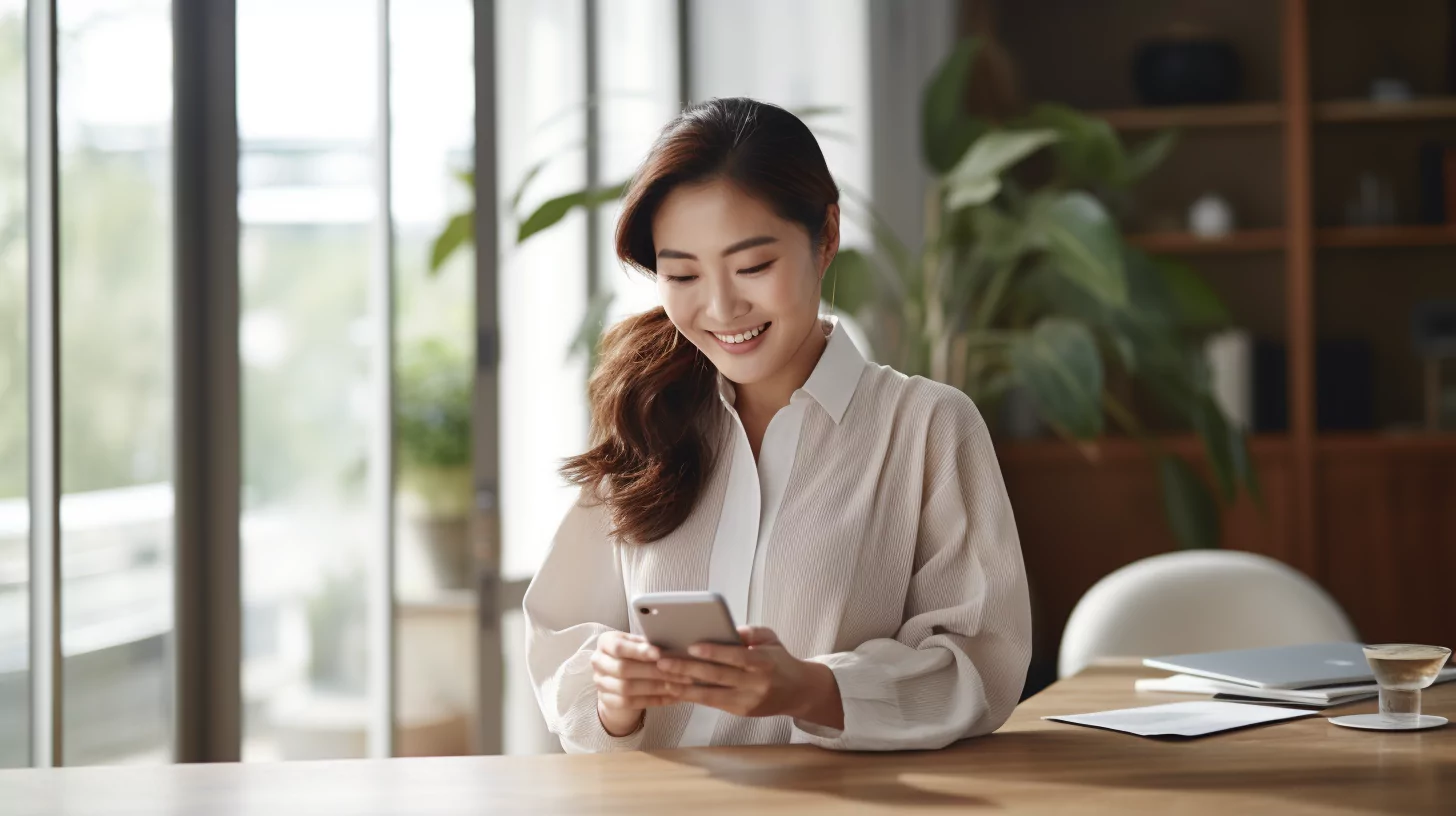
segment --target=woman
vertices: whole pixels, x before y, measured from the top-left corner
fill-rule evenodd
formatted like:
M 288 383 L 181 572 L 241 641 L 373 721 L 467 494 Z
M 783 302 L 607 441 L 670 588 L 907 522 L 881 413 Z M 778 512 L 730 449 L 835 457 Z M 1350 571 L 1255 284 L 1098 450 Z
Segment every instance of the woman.
M 562 471 L 582 489 L 525 597 L 529 670 L 547 723 L 569 752 L 802 742 L 838 750 L 932 749 L 998 728 L 1018 702 L 1030 656 L 1030 607 L 1015 524 L 986 427 L 971 400 L 953 388 L 868 363 L 834 319 L 818 315 L 822 280 L 839 244 L 838 192 L 811 131 L 782 108 L 746 99 L 720 99 L 693 106 L 666 127 L 626 193 L 615 241 L 619 257 L 656 280 L 664 307 L 627 319 L 608 332 L 590 389 L 594 447 L 567 462 Z M 707 589 L 725 596 L 746 647 L 698 646 L 694 659 L 668 659 L 629 628 L 628 600 L 643 592 Z

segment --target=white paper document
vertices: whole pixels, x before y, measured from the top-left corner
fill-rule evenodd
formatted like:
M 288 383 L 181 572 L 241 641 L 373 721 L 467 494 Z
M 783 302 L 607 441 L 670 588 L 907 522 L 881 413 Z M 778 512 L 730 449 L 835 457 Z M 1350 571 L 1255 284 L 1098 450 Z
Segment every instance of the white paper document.
M 1141 736 L 1199 736 L 1266 723 L 1312 716 L 1318 712 L 1261 705 L 1224 702 L 1195 701 L 1072 715 L 1047 716 L 1042 719 L 1108 729 Z

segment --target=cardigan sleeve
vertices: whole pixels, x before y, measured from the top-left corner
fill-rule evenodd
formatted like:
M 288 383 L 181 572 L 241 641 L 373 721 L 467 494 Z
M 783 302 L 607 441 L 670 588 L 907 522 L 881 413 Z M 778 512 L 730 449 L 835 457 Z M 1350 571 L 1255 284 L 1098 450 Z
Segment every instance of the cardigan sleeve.
M 908 588 L 904 620 L 894 638 L 871 639 L 852 651 L 813 657 L 833 671 L 843 703 L 844 728 L 840 731 L 795 719 L 792 741 L 843 750 L 935 749 L 967 737 L 990 733 L 1000 726 L 1018 703 L 1031 657 L 1031 624 L 1028 588 L 1014 519 L 992 443 L 983 420 L 967 400 L 966 413 L 938 431 L 932 424 L 928 444 L 949 452 L 933 469 L 927 461 L 927 488 L 922 500 L 913 571 Z
M 614 737 L 603 728 L 597 713 L 597 697 L 590 661 L 600 635 L 608 631 L 629 631 L 627 603 L 617 548 L 610 536 L 604 505 L 587 505 L 581 497 L 563 519 L 542 566 L 529 585 L 523 603 L 526 626 L 526 654 L 529 674 L 544 720 L 569 754 L 637 749 L 644 739 L 645 724 L 626 737 Z

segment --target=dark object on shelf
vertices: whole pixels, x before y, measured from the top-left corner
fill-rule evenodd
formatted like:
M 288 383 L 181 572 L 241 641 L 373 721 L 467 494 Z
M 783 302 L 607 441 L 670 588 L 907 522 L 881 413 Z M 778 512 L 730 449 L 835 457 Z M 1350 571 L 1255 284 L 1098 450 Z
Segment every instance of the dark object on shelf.
M 1424 357 L 1445 357 L 1456 356 L 1456 301 L 1428 301 L 1417 304 L 1412 315 L 1412 339 L 1417 353 Z
M 1456 301 L 1428 301 L 1417 305 L 1412 314 L 1412 338 L 1415 349 L 1424 361 L 1423 394 L 1425 427 L 1432 432 L 1448 429 L 1456 425 L 1456 385 L 1449 385 L 1445 376 L 1449 361 L 1456 357 Z
M 1449 149 L 1446 145 L 1435 142 L 1422 143 L 1419 154 L 1419 189 L 1420 193 L 1419 218 L 1421 223 L 1437 225 L 1447 223 L 1447 213 L 1452 210 L 1447 205 L 1445 163 L 1445 156 Z
M 1253 429 L 1255 433 L 1281 433 L 1288 431 L 1288 390 L 1287 357 L 1284 343 L 1259 338 L 1255 343 L 1253 395 L 1254 410 Z
M 1373 352 L 1368 341 L 1360 339 L 1341 339 L 1331 338 L 1318 341 L 1316 359 L 1316 426 L 1321 431 L 1362 431 L 1375 429 Z
M 1211 37 L 1183 37 L 1173 36 L 1146 41 L 1138 48 L 1133 61 L 1133 84 L 1143 105 L 1162 106 L 1229 103 L 1237 97 L 1241 81 L 1241 68 L 1236 51 L 1229 42 Z
M 1322 431 L 1344 431 L 1369 430 L 1375 428 L 1373 351 L 1365 339 L 1319 339 L 1316 349 L 1316 427 Z M 1283 342 L 1261 339 L 1256 341 L 1254 352 L 1254 432 L 1259 433 L 1282 433 L 1289 431 L 1287 347 Z

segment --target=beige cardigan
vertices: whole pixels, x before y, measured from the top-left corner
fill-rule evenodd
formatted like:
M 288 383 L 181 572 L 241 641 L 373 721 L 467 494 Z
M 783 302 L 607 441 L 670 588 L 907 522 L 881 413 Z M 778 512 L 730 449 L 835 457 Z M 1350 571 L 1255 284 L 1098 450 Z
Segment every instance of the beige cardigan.
M 717 454 L 704 492 L 689 518 L 667 538 L 644 545 L 620 545 L 610 536 L 604 508 L 579 502 L 569 511 L 525 597 L 528 669 L 547 724 L 570 752 L 745 744 L 810 743 L 831 749 L 883 750 L 936 748 L 999 728 L 1019 700 L 1032 648 L 1028 592 L 1014 519 L 985 423 L 969 398 L 953 388 L 867 362 L 845 333 L 829 320 L 829 343 L 806 384 L 771 421 L 756 464 L 733 406 L 732 385 L 719 378 L 724 412 L 713 433 Z M 621 739 L 607 734 L 598 720 L 590 660 L 598 635 L 610 629 L 629 631 L 628 599 L 644 592 L 707 589 L 723 593 L 737 622 L 771 627 L 793 655 L 823 663 L 833 669 L 844 705 L 843 731 L 783 717 L 744 718 L 688 703 L 648 710 L 643 728 Z

